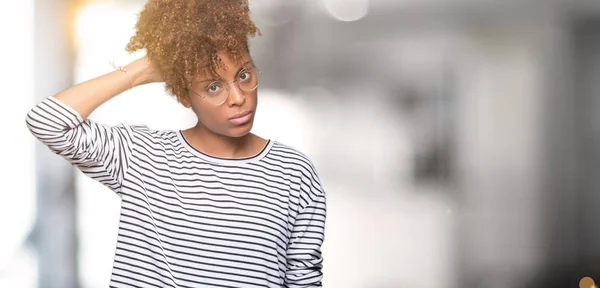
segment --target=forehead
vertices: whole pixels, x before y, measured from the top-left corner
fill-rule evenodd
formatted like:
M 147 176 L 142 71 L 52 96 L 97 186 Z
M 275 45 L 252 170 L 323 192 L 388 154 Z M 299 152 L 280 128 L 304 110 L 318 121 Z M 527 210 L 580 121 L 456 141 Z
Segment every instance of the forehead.
M 217 71 L 225 69 L 225 70 L 238 68 L 243 65 L 243 64 L 248 62 L 251 61 L 250 55 L 247 53 L 240 55 L 238 59 L 236 59 L 227 53 L 223 52 L 220 52 L 216 54 L 217 59 L 221 62 L 222 66 Z
M 232 79 L 238 76 L 238 72 L 243 68 L 247 68 L 253 65 L 253 61 L 248 54 L 243 55 L 236 61 L 231 57 L 227 54 L 223 53 L 218 53 L 217 56 L 220 61 L 220 65 L 215 71 L 217 75 L 212 75 L 208 66 L 206 67 L 204 71 L 193 77 L 193 82 L 215 81 L 217 80 Z
M 217 68 L 216 71 L 219 76 L 224 77 L 232 73 L 237 74 L 242 68 L 246 68 L 252 64 L 252 61 L 248 59 L 243 59 L 237 63 L 226 63 L 228 64 L 223 63 L 223 66 Z

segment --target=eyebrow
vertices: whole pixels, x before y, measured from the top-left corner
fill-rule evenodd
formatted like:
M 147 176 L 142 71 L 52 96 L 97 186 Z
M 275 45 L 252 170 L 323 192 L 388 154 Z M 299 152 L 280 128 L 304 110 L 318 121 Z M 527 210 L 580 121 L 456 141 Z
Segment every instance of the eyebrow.
M 248 60 L 248 61 L 243 62 L 238 71 L 236 71 L 235 75 L 238 75 L 242 70 L 246 69 L 248 64 L 252 64 L 253 62 L 252 60 Z M 199 81 L 197 82 L 202 83 L 212 81 L 220 81 L 224 79 L 220 78 L 216 78 L 218 79 L 211 78 L 213 79 L 207 79 Z

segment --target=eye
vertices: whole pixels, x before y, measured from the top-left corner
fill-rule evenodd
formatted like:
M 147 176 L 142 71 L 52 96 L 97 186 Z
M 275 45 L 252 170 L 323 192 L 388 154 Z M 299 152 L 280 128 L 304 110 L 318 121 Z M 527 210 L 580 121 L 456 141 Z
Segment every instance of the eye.
M 246 81 L 250 79 L 252 75 L 251 74 L 250 72 L 244 71 L 244 72 L 240 74 L 239 79 L 242 81 Z
M 220 91 L 221 87 L 221 85 L 219 83 L 215 82 L 210 84 L 205 88 L 206 92 L 211 93 L 215 93 Z

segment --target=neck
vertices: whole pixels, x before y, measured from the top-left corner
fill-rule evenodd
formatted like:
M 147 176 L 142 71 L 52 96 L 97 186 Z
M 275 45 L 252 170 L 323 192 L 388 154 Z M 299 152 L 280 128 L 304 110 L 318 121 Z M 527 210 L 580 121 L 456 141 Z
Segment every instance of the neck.
M 241 158 L 253 156 L 261 150 L 266 142 L 267 141 L 251 133 L 245 135 L 240 137 L 230 137 L 215 133 L 200 123 L 198 123 L 195 127 L 182 131 L 186 139 L 193 147 L 206 154 L 222 158 Z

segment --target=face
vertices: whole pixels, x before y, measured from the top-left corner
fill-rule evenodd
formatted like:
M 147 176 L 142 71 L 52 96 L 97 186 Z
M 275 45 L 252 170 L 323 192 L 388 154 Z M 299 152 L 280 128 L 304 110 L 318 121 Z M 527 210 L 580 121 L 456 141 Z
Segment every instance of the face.
M 192 80 L 187 99 L 182 102 L 185 107 L 192 108 L 201 124 L 214 133 L 230 137 L 240 137 L 249 133 L 252 127 L 257 105 L 257 90 L 258 72 L 254 67 L 248 54 L 244 55 L 240 62 L 235 62 L 225 53 L 217 53 L 224 65 L 216 71 L 219 77 L 215 79 L 209 75 L 199 75 Z

